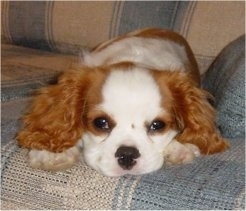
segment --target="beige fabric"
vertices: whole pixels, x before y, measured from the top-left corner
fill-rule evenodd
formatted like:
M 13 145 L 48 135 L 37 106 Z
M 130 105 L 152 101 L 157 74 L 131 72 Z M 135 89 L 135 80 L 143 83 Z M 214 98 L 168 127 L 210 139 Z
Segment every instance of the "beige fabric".
M 1 210 L 30 210 L 33 208 L 29 207 L 26 203 L 26 205 L 20 204 L 18 202 L 14 202 L 10 199 L 6 200 L 1 201 Z
M 245 5 L 244 1 L 199 1 L 196 5 L 194 12 L 189 24 L 189 29 L 187 35 L 187 39 L 191 46 L 198 60 L 202 60 L 204 56 L 214 57 L 229 43 L 244 33 L 245 33 Z M 204 65 L 208 64 L 208 63 L 201 65 L 201 69 L 202 74 L 206 68 Z
M 59 44 L 66 43 L 83 46 L 89 47 L 93 47 L 100 42 L 107 40 L 109 36 L 110 23 L 113 11 L 114 2 L 110 1 L 105 2 L 105 1 L 92 2 L 86 1 L 79 4 L 75 1 L 76 2 L 57 1 L 59 2 L 55 2 L 53 12 L 53 18 L 52 22 L 53 26 L 53 38 L 58 44 L 59 49 Z
M 91 209 L 98 209 L 109 210 L 112 206 L 112 202 L 119 179 L 120 178 L 115 178 L 105 177 L 86 165 L 82 159 L 79 163 L 70 169 L 62 172 L 52 172 L 35 169 L 30 168 L 27 163 L 27 149 L 18 149 L 11 143 L 5 146 L 2 150 L 5 151 L 5 156 L 15 148 L 17 152 L 8 157 L 8 165 L 12 168 L 4 168 L 4 175 L 2 179 L 2 184 L 5 188 L 3 192 L 1 209 L 29 209 L 30 207 L 34 208 L 51 209 L 84 209 L 82 210 Z M 15 193 L 15 197 L 9 198 L 13 193 Z M 18 188 L 14 187 L 18 184 Z
M 0 26 L 1 30 L 1 42 L 4 43 L 11 43 L 12 41 L 9 29 L 8 25 L 9 27 L 9 2 L 5 1 L 1 1 L 1 28 Z

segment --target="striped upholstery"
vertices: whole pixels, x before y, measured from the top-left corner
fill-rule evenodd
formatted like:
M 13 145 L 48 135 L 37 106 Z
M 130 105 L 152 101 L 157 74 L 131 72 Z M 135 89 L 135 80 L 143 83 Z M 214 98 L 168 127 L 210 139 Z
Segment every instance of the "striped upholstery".
M 147 175 L 137 176 L 131 176 L 129 175 L 115 178 L 105 177 L 89 167 L 82 160 L 75 166 L 67 171 L 59 172 L 52 172 L 33 169 L 28 166 L 26 160 L 27 150 L 19 148 L 15 141 L 9 141 L 2 149 L 2 187 L 1 191 L 2 209 L 6 209 L 10 210 L 17 209 L 28 210 L 26 209 L 57 210 L 100 210 L 136 210 L 192 210 L 232 210 L 237 209 L 244 210 L 245 206 L 245 188 L 244 190 L 245 175 L 244 142 L 240 139 L 231 140 L 232 146 L 231 150 L 221 154 L 199 158 L 194 163 L 186 165 L 171 167 L 164 167 L 160 170 Z
M 42 1 L 38 2 L 29 1 L 25 2 L 2 2 L 2 41 L 26 46 L 59 52 L 77 54 L 80 49 L 85 47 L 90 48 L 101 42 L 133 30 L 145 27 L 158 27 L 169 28 L 179 32 L 187 39 L 195 53 L 201 68 L 201 73 L 203 73 L 213 59 L 225 45 L 239 36 L 244 33 L 244 16 L 245 14 L 243 1 L 233 2 L 220 2 L 192 1 L 188 2 L 178 1 L 117 1 L 97 2 L 81 1 Z
M 101 42 L 133 30 L 146 27 L 159 27 L 173 29 L 186 37 L 192 48 L 199 63 L 202 75 L 211 62 L 221 49 L 244 32 L 245 1 L 112 1 L 1 1 L 1 8 L 2 24 L 1 31 L 2 46 L 1 63 L 1 95 L 2 105 L 1 126 L 2 130 L 1 137 L 1 209 L 23 209 L 107 209 L 138 210 L 152 209 L 156 210 L 163 209 L 245 209 L 245 150 L 244 137 L 236 136 L 236 139 L 231 139 L 231 149 L 224 153 L 216 155 L 198 158 L 194 163 L 175 167 L 164 167 L 158 171 L 147 175 L 137 176 L 125 176 L 118 178 L 110 178 L 102 176 L 85 164 L 82 159 L 75 167 L 63 172 L 50 172 L 33 169 L 28 166 L 26 160 L 27 150 L 19 148 L 13 138 L 21 126 L 19 119 L 22 113 L 26 111 L 30 100 L 29 95 L 37 88 L 53 80 L 55 76 L 69 67 L 76 59 L 77 54 L 84 48 L 90 48 Z M 225 91 L 225 97 L 232 96 L 236 91 L 240 94 L 227 100 L 220 96 L 230 106 L 224 106 L 220 104 L 222 119 L 235 112 L 229 112 L 235 105 L 240 106 L 242 100 L 233 102 L 242 96 L 241 81 L 237 87 L 242 68 L 231 74 L 234 66 L 229 64 L 229 70 L 222 64 L 227 57 L 221 56 L 216 66 L 223 67 L 221 75 L 233 75 L 232 82 L 235 86 L 226 86 L 226 90 L 218 83 L 227 81 L 220 78 L 216 80 L 220 75 L 215 73 L 220 69 L 212 66 L 205 80 L 219 86 L 218 90 L 213 86 L 217 95 Z M 238 130 L 234 124 L 233 127 L 224 127 L 225 130 L 229 129 Z M 236 121 L 233 117 L 229 125 Z M 233 60 L 228 63 L 233 64 Z

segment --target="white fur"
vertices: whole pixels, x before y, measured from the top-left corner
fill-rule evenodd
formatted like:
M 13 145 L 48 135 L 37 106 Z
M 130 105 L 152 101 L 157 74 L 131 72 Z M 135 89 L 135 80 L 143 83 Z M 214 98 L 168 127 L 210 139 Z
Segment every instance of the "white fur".
M 38 168 L 48 170 L 57 170 L 66 169 L 70 167 L 79 160 L 80 152 L 81 140 L 80 142 L 79 140 L 77 145 L 68 149 L 61 153 L 56 153 L 50 152 L 46 150 L 39 150 L 33 149 L 29 151 L 29 161 L 30 165 L 34 168 Z
M 103 111 L 110 115 L 116 123 L 116 125 L 109 135 L 101 136 L 97 136 L 88 132 L 83 136 L 84 150 L 84 156 L 87 163 L 95 169 L 108 176 L 119 176 L 125 174 L 142 174 L 157 170 L 163 165 L 164 159 L 163 152 L 165 148 L 173 139 L 177 133 L 173 129 L 163 134 L 156 134 L 152 135 L 148 133 L 145 124 L 147 122 L 151 123 L 156 118 L 166 112 L 161 106 L 161 97 L 158 85 L 147 70 L 135 68 L 137 69 L 126 71 L 113 71 L 109 76 L 103 88 L 102 93 L 104 100 L 102 104 L 98 106 L 98 109 Z M 124 170 L 119 166 L 115 157 L 115 153 L 121 145 L 137 147 L 141 155 L 137 160 L 137 163 L 132 170 Z
M 165 163 L 170 165 L 173 164 L 183 164 L 190 163 L 196 157 L 200 156 L 200 151 L 198 147 L 192 144 L 186 143 L 187 144 L 182 144 L 174 139 L 164 150 Z
M 124 61 L 130 61 L 139 64 L 144 67 L 150 68 L 154 68 L 166 70 L 177 70 L 184 71 L 185 69 L 184 65 L 188 60 L 184 47 L 170 40 L 157 39 L 136 37 L 130 37 L 113 43 L 107 47 L 99 51 L 96 51 L 89 54 L 85 54 L 83 59 L 85 65 L 92 66 L 98 66 L 106 64 L 112 64 Z

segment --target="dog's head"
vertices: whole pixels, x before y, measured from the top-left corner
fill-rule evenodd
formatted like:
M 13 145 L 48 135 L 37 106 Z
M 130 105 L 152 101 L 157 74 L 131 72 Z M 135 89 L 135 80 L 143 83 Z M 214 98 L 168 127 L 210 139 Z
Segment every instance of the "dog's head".
M 100 83 L 88 92 L 83 118 L 85 129 L 83 136 L 84 156 L 87 163 L 94 168 L 106 175 L 115 176 L 121 175 L 126 173 L 139 174 L 150 172 L 160 168 L 163 164 L 164 157 L 162 152 L 165 148 L 177 134 L 177 130 L 174 117 L 171 110 L 171 105 L 172 101 L 171 92 L 165 84 L 159 85 L 156 72 L 125 63 L 111 66 L 107 70 L 99 71 L 101 76 L 96 76 Z

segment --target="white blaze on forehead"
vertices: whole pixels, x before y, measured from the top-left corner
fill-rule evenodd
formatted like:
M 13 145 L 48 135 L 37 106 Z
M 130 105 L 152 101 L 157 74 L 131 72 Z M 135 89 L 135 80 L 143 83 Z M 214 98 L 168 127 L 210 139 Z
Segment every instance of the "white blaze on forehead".
M 112 71 L 108 77 L 103 87 L 102 93 L 103 97 L 103 102 L 99 107 L 110 115 L 117 121 L 125 121 L 133 123 L 139 123 L 143 124 L 143 121 L 152 121 L 156 117 L 162 112 L 161 103 L 161 96 L 159 88 L 153 77 L 151 75 L 147 70 L 140 68 L 136 68 L 129 70 L 120 70 Z

